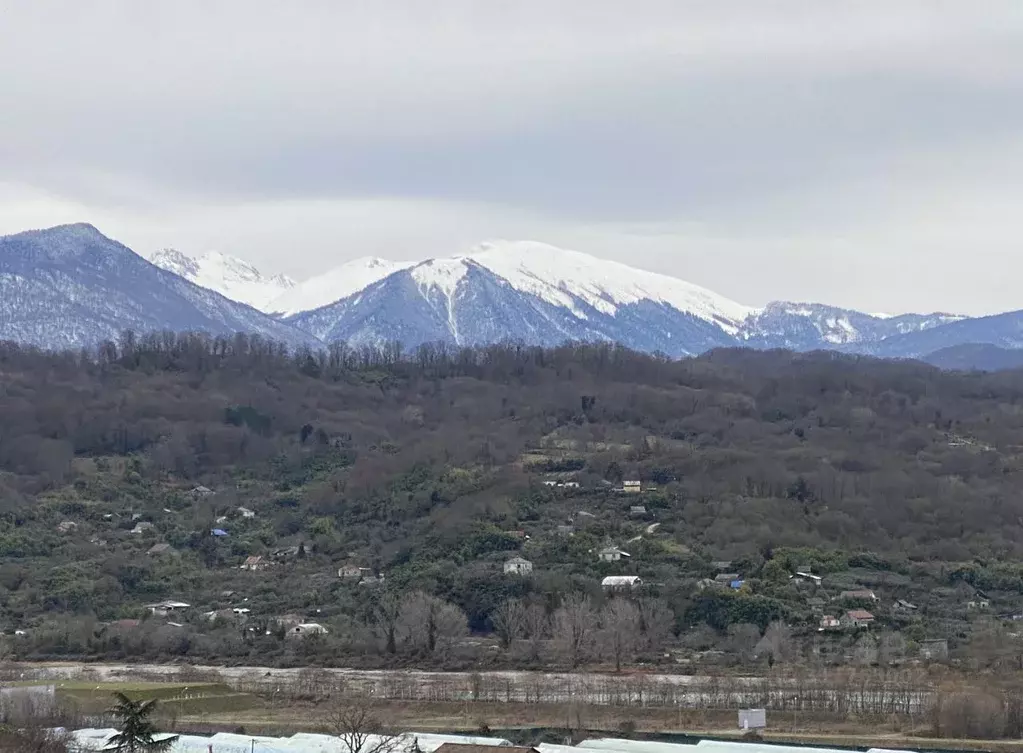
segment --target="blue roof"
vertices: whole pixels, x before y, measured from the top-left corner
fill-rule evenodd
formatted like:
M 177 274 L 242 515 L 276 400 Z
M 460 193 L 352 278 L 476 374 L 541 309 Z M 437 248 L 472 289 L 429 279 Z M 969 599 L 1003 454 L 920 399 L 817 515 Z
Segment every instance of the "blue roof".
M 217 536 L 219 537 L 226 536 L 229 534 L 225 530 L 217 528 L 211 530 L 212 536 Z
M 741 588 L 744 584 L 744 580 L 735 580 L 730 583 L 730 587 L 737 590 Z

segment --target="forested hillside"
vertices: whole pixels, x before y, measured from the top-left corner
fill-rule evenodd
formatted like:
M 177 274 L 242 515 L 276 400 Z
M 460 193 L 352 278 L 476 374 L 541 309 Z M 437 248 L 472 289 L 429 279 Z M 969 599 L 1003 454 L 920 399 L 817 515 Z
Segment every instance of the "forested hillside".
M 7 651 L 17 656 L 185 657 L 249 662 L 607 664 L 728 648 L 740 660 L 796 660 L 824 614 L 842 615 L 852 590 L 869 591 L 877 646 L 866 661 L 908 658 L 927 639 L 949 639 L 953 649 L 1008 640 L 1000 623 L 1023 610 L 1023 373 L 957 374 L 920 364 L 835 355 L 725 350 L 683 362 L 658 359 L 611 346 L 453 350 L 431 346 L 403 356 L 398 349 L 298 352 L 258 338 L 127 334 L 93 352 L 49 354 L 8 344 L 0 347 L 0 613 Z M 610 575 L 638 575 L 642 584 L 612 597 L 600 583 Z M 828 636 L 836 662 L 865 638 L 838 631 Z M 504 564 L 517 554 L 533 565 L 531 574 L 505 574 Z M 601 552 L 617 547 L 629 556 L 601 559 Z M 794 577 L 809 568 L 821 581 Z

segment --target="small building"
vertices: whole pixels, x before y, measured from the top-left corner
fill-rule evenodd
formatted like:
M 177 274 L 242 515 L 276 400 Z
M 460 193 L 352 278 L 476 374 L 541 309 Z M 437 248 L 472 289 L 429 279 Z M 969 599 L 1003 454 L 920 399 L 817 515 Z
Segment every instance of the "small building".
M 989 601 L 986 599 L 982 599 L 978 600 L 972 600 L 967 603 L 967 609 L 972 611 L 975 610 L 987 610 L 990 605 Z
M 256 513 L 248 508 L 242 507 L 238 507 L 237 512 L 241 517 L 247 519 L 251 519 L 256 517 Z
M 819 587 L 822 583 L 822 577 L 814 574 L 808 570 L 797 570 L 795 574 L 792 578 L 798 583 L 809 583 Z
M 717 583 L 723 585 L 729 585 L 734 582 L 742 579 L 739 573 L 721 573 L 716 575 L 713 580 Z
M 875 620 L 874 615 L 866 610 L 859 609 L 847 611 L 842 620 L 842 626 L 847 628 L 860 629 L 866 628 L 873 624 Z
M 898 599 L 895 603 L 895 610 L 903 612 L 914 612 L 918 610 L 917 605 L 911 603 L 903 599 Z
M 865 589 L 859 589 L 855 590 L 841 591 L 839 598 L 844 601 L 854 601 L 877 602 L 878 598 L 873 591 Z
M 358 586 L 368 588 L 380 586 L 383 586 L 385 582 L 385 577 L 384 573 L 380 573 L 374 576 L 371 572 L 368 574 L 363 576 Z
M 214 495 L 214 491 L 203 485 L 200 485 L 193 488 L 190 492 L 191 496 L 196 499 L 200 499 L 207 498 Z
M 631 575 L 619 575 L 615 576 L 608 576 L 603 579 L 601 584 L 604 589 L 611 590 L 627 590 L 636 588 L 642 585 L 642 580 L 639 576 Z
M 345 580 L 360 580 L 366 575 L 371 573 L 370 569 L 351 564 L 345 564 L 338 569 L 338 577 Z
M 289 546 L 291 547 L 286 547 L 275 550 L 272 554 L 273 558 L 282 560 L 297 557 L 300 550 L 300 546 Z
M 825 605 L 824 599 L 819 597 L 814 597 L 807 600 L 807 606 L 816 613 L 822 613 Z
M 742 589 L 745 584 L 745 580 L 737 579 L 730 582 L 729 585 L 730 588 L 737 591 Z
M 212 536 L 218 538 L 227 537 L 229 533 L 225 530 L 220 528 L 213 528 L 210 532 Z
M 733 563 L 730 561 L 715 561 L 711 563 L 711 564 L 715 571 L 719 573 L 727 572 L 733 569 Z
M 919 651 L 920 658 L 926 661 L 947 661 L 949 656 L 948 640 L 944 639 L 929 639 L 920 642 Z
M 566 488 L 572 489 L 576 489 L 580 488 L 580 482 L 576 481 L 567 481 L 562 485 Z
M 820 618 L 818 630 L 822 632 L 825 631 L 841 629 L 841 621 L 837 618 L 831 615 L 825 615 Z
M 623 551 L 616 546 L 610 546 L 600 550 L 598 556 L 599 560 L 605 562 L 615 562 L 619 561 L 624 557 L 630 559 L 631 555 Z
M 240 569 L 252 572 L 256 572 L 265 570 L 271 567 L 274 563 L 261 555 L 254 555 L 246 558 L 242 565 L 241 564 Z
M 141 534 L 145 533 L 154 529 L 154 524 L 150 522 L 146 521 L 139 521 L 131 531 L 132 534 Z
M 647 511 L 644 505 L 634 505 L 630 507 L 629 513 L 631 517 L 641 517 L 647 515 Z
M 172 553 L 173 549 L 169 543 L 162 542 L 153 545 L 148 551 L 147 554 L 152 556 L 156 556 L 164 554 Z
M 179 613 L 190 608 L 191 604 L 173 600 L 166 600 L 158 603 L 147 605 L 147 609 L 153 614 L 159 616 L 166 616 L 175 613 Z
M 638 480 L 628 480 L 623 482 L 622 489 L 623 493 L 628 494 L 638 494 L 642 492 L 642 482 Z
M 329 632 L 327 628 L 318 623 L 301 623 L 290 628 L 287 634 L 289 637 L 296 638 L 306 637 L 312 635 L 324 635 Z
M 527 576 L 531 574 L 533 570 L 533 564 L 529 561 L 521 557 L 517 556 L 505 561 L 503 568 L 504 574 L 509 575 Z
M 57 529 L 58 533 L 66 535 L 73 532 L 78 528 L 78 524 L 73 521 L 66 520 L 58 524 Z

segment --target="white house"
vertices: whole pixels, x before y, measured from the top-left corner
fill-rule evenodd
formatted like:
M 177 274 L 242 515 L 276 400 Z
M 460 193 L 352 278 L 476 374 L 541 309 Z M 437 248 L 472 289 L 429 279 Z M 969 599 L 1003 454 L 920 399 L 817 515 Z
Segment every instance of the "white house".
M 642 482 L 638 480 L 628 480 L 623 482 L 622 491 L 627 494 L 638 494 L 642 492 Z
M 160 616 L 166 616 L 173 613 L 178 613 L 190 608 L 190 604 L 183 602 L 171 600 L 166 600 L 156 604 L 147 605 L 147 607 L 152 614 Z
M 620 561 L 623 557 L 628 558 L 632 556 L 615 546 L 612 546 L 601 549 L 598 556 L 600 561 L 607 562 L 615 562 Z
M 621 575 L 617 576 L 608 576 L 603 579 L 601 584 L 603 588 L 610 590 L 620 590 L 633 589 L 642 585 L 642 581 L 639 576 L 631 575 Z
M 326 627 L 318 623 L 300 623 L 289 630 L 287 634 L 290 637 L 305 637 L 311 635 L 324 635 L 329 632 Z
M 238 507 L 237 512 L 242 518 L 251 519 L 256 517 L 256 513 L 248 508 L 242 507 Z
M 533 564 L 529 561 L 521 557 L 516 556 L 505 562 L 503 569 L 505 575 L 530 575 L 533 570 Z

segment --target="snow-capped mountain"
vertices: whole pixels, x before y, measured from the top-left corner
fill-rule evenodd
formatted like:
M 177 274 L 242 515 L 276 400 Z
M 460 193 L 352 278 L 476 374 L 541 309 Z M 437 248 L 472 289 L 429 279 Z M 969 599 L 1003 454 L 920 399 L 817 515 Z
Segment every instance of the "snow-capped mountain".
M 155 253 L 149 260 L 154 264 L 204 288 L 215 291 L 232 300 L 244 303 L 265 312 L 274 310 L 268 307 L 271 302 L 295 287 L 295 281 L 284 275 L 265 276 L 254 266 L 237 258 L 214 251 L 209 252 L 199 257 L 192 257 L 174 249 L 164 249 Z
M 400 339 L 407 346 L 436 341 L 468 346 L 512 339 L 549 345 L 575 340 L 621 342 L 633 348 L 681 356 L 735 343 L 734 334 L 751 309 L 688 283 L 540 243 L 504 242 L 486 244 L 463 256 L 428 260 L 398 271 L 334 303 L 289 317 L 285 320 L 325 341 L 344 340 L 354 343 L 377 343 Z
M 142 333 L 158 330 L 255 333 L 295 345 L 315 342 L 313 338 L 246 305 L 228 299 L 153 264 L 87 224 L 74 224 L 0 237 L 0 339 L 14 340 L 46 348 L 86 347 L 106 339 L 115 339 L 126 328 Z
M 773 302 L 761 310 L 750 315 L 742 324 L 737 334 L 741 343 L 755 348 L 780 348 L 804 351 L 818 349 L 860 350 L 893 336 L 923 331 L 961 320 L 963 316 L 941 313 L 927 315 L 907 314 L 894 316 L 871 314 L 819 304 Z
M 416 262 L 395 262 L 372 257 L 364 257 L 349 262 L 326 273 L 294 285 L 288 290 L 278 295 L 261 308 L 266 312 L 286 316 L 319 308 L 343 299 L 396 272 L 413 266 Z

